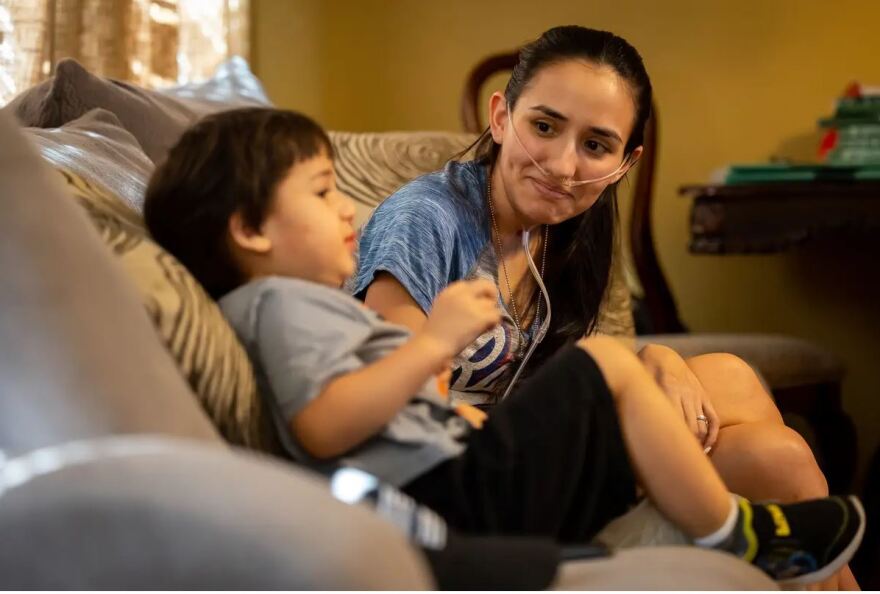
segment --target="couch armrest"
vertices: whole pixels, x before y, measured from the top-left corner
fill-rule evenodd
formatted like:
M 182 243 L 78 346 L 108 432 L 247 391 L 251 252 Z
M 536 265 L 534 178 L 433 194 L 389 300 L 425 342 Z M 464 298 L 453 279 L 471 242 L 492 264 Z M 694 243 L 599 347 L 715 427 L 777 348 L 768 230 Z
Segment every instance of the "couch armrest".
M 690 546 L 664 546 L 628 549 L 619 551 L 609 559 L 566 563 L 562 567 L 552 589 L 558 590 L 778 590 L 777 585 L 758 569 L 728 554 L 700 549 Z
M 396 529 L 365 507 L 350 506 L 333 499 L 326 482 L 314 474 L 265 457 L 194 441 L 153 436 L 126 436 L 70 443 L 41 451 L 28 471 L 27 456 L 12 458 L 0 470 L 0 588 L 52 589 L 159 589 L 406 590 L 433 587 L 423 557 L 410 546 Z M 52 459 L 60 468 L 45 463 Z

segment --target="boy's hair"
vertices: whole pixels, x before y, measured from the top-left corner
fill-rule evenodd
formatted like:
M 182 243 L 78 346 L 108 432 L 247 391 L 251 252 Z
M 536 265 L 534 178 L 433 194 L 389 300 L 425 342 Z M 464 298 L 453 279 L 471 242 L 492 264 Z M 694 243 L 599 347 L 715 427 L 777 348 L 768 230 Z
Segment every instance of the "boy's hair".
M 145 197 L 144 216 L 148 228 L 155 240 L 183 263 L 213 298 L 217 299 L 240 285 L 246 280 L 234 261 L 227 238 L 228 222 L 234 213 L 239 212 L 248 225 L 259 229 L 269 212 L 276 189 L 294 165 L 322 153 L 333 157 L 331 142 L 325 131 L 311 119 L 295 112 L 268 108 L 248 108 L 223 112 L 206 117 L 186 131 L 151 178 Z

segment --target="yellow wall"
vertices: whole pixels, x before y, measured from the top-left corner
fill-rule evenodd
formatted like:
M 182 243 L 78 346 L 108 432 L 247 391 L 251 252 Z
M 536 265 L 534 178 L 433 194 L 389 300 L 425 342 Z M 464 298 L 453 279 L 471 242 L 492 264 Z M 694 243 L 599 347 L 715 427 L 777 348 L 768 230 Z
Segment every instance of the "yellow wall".
M 844 389 L 845 407 L 856 417 L 862 445 L 862 464 L 876 446 L 880 417 L 880 308 L 880 285 L 873 260 L 880 252 L 880 240 L 852 238 L 818 243 L 785 255 L 737 257 L 693 256 L 686 251 L 688 203 L 675 193 L 679 184 L 706 181 L 713 170 L 728 162 L 763 161 L 775 153 L 811 157 L 816 140 L 815 121 L 832 110 L 832 100 L 851 79 L 880 85 L 879 3 L 875 0 L 828 2 L 793 0 L 617 0 L 611 3 L 582 0 L 445 0 L 255 0 L 253 29 L 255 69 L 277 104 L 310 113 L 329 128 L 349 130 L 459 130 L 458 102 L 461 86 L 470 66 L 489 53 L 511 49 L 553 25 L 575 23 L 614 31 L 632 42 L 642 53 L 656 89 L 661 128 L 655 228 L 659 254 L 686 323 L 694 330 L 781 332 L 818 341 L 837 352 L 850 367 Z

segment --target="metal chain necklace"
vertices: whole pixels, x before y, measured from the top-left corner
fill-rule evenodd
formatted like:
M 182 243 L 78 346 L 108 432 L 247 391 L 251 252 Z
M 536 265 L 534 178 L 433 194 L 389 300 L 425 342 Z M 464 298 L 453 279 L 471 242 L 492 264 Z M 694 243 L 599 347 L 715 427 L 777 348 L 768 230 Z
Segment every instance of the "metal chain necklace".
M 500 260 L 514 320 L 519 337 L 519 346 L 516 357 L 521 358 L 525 349 L 525 339 L 515 299 L 510 284 L 509 275 L 503 255 L 500 235 L 494 210 L 493 197 L 490 172 L 487 181 L 487 199 L 495 242 L 496 258 Z M 547 251 L 547 246 L 549 242 L 549 225 L 544 225 L 542 256 L 540 276 L 543 280 L 545 270 Z M 541 302 L 539 298 L 536 308 L 536 311 L 532 326 L 532 336 L 534 337 L 539 324 L 541 309 Z

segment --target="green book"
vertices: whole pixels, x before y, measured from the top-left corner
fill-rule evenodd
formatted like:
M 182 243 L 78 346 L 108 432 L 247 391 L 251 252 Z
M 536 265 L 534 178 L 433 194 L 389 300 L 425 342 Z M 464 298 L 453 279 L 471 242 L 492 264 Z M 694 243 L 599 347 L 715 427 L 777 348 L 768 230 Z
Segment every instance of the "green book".
M 806 164 L 795 165 L 779 163 L 735 165 L 730 167 L 725 178 L 725 185 L 738 185 L 789 182 L 835 181 L 872 180 L 880 179 L 880 165 L 860 166 L 862 165 Z

